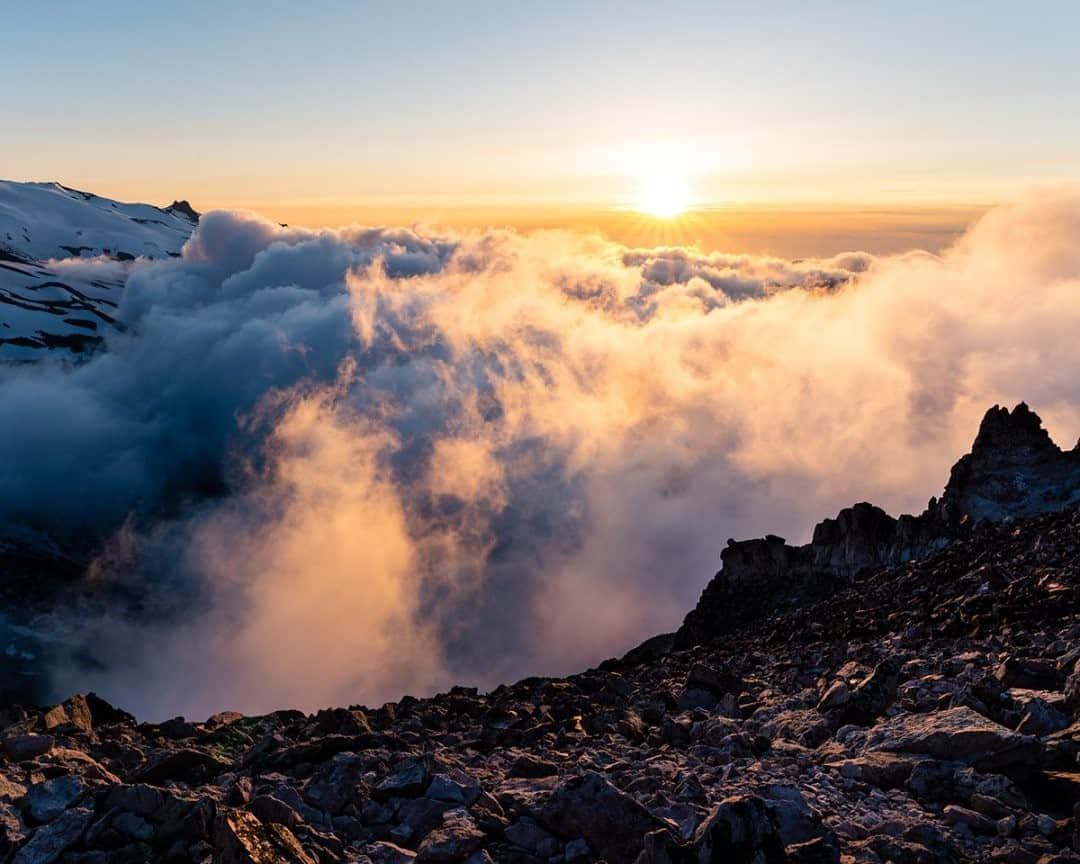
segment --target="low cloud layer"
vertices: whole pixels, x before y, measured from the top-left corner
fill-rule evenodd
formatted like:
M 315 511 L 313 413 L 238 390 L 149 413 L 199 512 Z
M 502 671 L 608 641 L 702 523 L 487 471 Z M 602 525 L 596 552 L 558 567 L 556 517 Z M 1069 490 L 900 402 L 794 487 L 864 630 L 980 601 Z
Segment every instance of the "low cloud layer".
M 403 230 L 296 231 L 233 212 L 207 214 L 180 259 L 135 269 L 118 313 L 129 329 L 110 337 L 106 351 L 74 369 L 49 364 L 0 368 L 0 519 L 30 523 L 60 535 L 110 537 L 93 574 L 139 599 L 140 615 L 114 608 L 69 625 L 103 665 L 60 673 L 57 690 L 95 689 L 147 716 L 377 701 L 457 683 L 489 685 L 521 675 L 570 671 L 627 649 L 645 637 L 675 627 L 714 570 L 725 538 L 776 532 L 801 541 L 817 519 L 866 498 L 895 510 L 919 510 L 969 443 L 985 407 L 1027 399 L 1066 441 L 1079 427 L 1080 197 L 1046 193 L 990 212 L 947 253 L 875 258 L 861 253 L 801 262 L 673 249 L 633 250 L 577 234 L 493 232 L 444 237 Z

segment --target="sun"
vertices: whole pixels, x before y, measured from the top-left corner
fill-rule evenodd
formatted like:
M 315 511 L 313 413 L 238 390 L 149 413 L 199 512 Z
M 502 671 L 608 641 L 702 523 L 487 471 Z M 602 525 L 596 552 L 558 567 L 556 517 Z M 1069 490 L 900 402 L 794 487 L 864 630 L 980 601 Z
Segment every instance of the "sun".
M 673 219 L 686 211 L 690 204 L 690 191 L 685 177 L 674 171 L 664 170 L 654 172 L 643 178 L 640 185 L 635 209 L 659 219 Z

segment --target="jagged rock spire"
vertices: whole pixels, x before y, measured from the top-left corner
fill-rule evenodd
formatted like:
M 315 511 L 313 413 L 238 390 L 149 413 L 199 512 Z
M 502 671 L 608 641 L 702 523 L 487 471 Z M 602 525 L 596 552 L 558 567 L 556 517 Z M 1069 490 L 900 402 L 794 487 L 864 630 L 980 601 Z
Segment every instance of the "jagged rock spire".
M 1039 450 L 1060 452 L 1043 426 L 1041 419 L 1025 402 L 1019 402 L 1011 412 L 1005 407 L 996 405 L 987 411 L 980 425 L 979 431 L 972 447 L 972 455 L 1013 450 L 1020 447 L 1029 447 Z
M 1080 451 L 1063 452 L 1052 440 L 1038 415 L 1022 401 L 1012 411 L 996 405 L 986 413 L 970 452 L 959 460 L 953 468 L 940 505 L 942 518 L 953 524 L 1022 517 L 1059 509 L 1080 500 Z

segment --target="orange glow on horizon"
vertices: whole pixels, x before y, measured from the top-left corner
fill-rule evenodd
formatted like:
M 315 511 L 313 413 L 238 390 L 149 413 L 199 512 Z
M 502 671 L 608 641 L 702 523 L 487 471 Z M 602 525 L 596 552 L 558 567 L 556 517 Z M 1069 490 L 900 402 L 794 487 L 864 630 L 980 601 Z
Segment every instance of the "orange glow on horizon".
M 563 230 L 596 234 L 630 247 L 695 246 L 703 251 L 778 255 L 784 257 L 826 257 L 845 251 L 860 250 L 880 254 L 919 249 L 939 252 L 988 207 L 979 204 L 917 207 L 905 205 L 871 207 L 814 205 L 772 206 L 742 204 L 719 207 L 694 207 L 665 220 L 630 207 L 494 207 L 384 206 L 250 205 L 239 202 L 223 205 L 252 210 L 280 223 L 311 228 L 324 228 L 351 224 L 433 228 L 439 231 L 506 229 L 522 231 Z M 197 209 L 212 209 L 193 201 Z

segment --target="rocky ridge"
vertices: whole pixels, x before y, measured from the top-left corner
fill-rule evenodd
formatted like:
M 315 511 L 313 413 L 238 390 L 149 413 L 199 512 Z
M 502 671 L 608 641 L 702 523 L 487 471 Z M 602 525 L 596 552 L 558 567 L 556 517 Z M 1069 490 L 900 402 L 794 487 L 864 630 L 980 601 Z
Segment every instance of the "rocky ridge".
M 859 503 L 816 525 L 810 543 L 796 548 L 777 535 L 742 541 L 729 540 L 721 555 L 722 568 L 705 589 L 697 607 L 688 614 L 675 639 L 683 648 L 715 637 L 752 618 L 782 606 L 796 606 L 830 592 L 866 570 L 922 558 L 966 536 L 978 522 L 1016 519 L 1080 504 L 1080 446 L 1063 452 L 1051 439 L 1037 415 L 1023 402 L 1012 410 L 996 405 L 985 414 L 971 450 L 955 464 L 941 498 L 931 498 L 923 514 L 894 517 L 868 502 Z
M 989 412 L 971 454 L 959 463 L 941 500 L 915 523 L 935 526 L 925 553 L 907 556 L 898 526 L 861 507 L 820 532 L 805 582 L 793 582 L 791 559 L 806 567 L 797 550 L 768 558 L 768 590 L 793 590 L 797 602 L 745 605 L 739 623 L 723 608 L 703 641 L 683 648 L 660 636 L 620 659 L 567 678 L 531 678 L 484 694 L 465 688 L 377 707 L 353 706 L 316 712 L 280 711 L 254 718 L 226 712 L 203 722 L 142 723 L 91 693 L 45 708 L 11 706 L 0 711 L 0 860 L 19 862 L 507 862 L 680 864 L 684 862 L 993 862 L 1040 864 L 1080 861 L 1080 519 L 1070 486 L 1075 456 L 1045 446 L 1038 418 L 1022 406 Z M 978 507 L 1000 507 L 1001 519 L 978 518 Z

